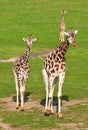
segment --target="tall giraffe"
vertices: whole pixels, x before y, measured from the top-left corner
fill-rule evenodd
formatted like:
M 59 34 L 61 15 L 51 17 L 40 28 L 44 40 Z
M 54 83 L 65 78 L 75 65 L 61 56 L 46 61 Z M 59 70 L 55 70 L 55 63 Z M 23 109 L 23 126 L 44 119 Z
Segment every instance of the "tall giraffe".
M 75 31 L 72 29 L 70 29 L 69 32 L 64 32 L 64 33 L 66 36 L 66 40 L 62 43 L 58 45 L 56 49 L 47 56 L 44 61 L 44 65 L 42 71 L 43 76 L 45 84 L 46 94 L 46 98 L 45 111 L 45 115 L 49 115 L 54 113 L 53 108 L 53 95 L 56 81 L 58 80 L 56 79 L 59 79 L 58 92 L 57 97 L 58 95 L 58 117 L 62 117 L 61 108 L 61 104 L 62 90 L 62 86 L 64 81 L 65 75 L 66 66 L 65 57 L 64 59 L 65 53 L 66 53 L 70 43 L 71 44 L 74 46 L 76 46 L 76 44 L 75 37 L 78 31 L 79 30 L 75 30 Z
M 62 43 L 64 40 L 64 34 L 66 26 L 65 24 L 64 17 L 64 16 L 66 12 L 66 10 L 62 10 L 61 12 L 62 16 L 62 19 L 60 23 L 60 35 L 59 39 Z
M 37 41 L 36 40 L 36 38 L 32 38 L 32 35 L 28 36 L 27 38 L 23 38 L 24 42 L 28 43 L 27 44 L 27 49 L 25 53 L 14 62 L 13 69 L 12 68 L 14 75 L 14 76 L 16 87 L 17 98 L 16 101 L 16 109 L 19 109 L 20 106 L 20 110 L 24 110 L 24 94 L 26 81 L 28 78 L 29 73 L 30 71 L 30 67 L 28 61 L 28 59 L 30 55 L 30 50 L 32 46 L 33 42 Z

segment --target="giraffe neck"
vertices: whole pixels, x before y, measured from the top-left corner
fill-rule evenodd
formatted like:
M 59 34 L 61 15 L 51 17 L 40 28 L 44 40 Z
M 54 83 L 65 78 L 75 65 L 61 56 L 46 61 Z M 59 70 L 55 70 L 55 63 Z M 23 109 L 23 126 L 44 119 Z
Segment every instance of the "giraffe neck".
M 63 44 L 63 45 L 61 53 L 63 56 L 65 55 L 68 49 L 69 45 L 69 43 L 67 39 Z
M 24 56 L 24 57 L 27 62 L 30 55 L 30 48 L 28 46 Z
M 64 15 L 62 15 L 62 22 L 64 22 Z
M 64 43 L 58 45 L 56 49 L 56 53 L 58 53 L 58 56 L 61 58 L 59 59 L 63 59 L 63 58 L 67 51 L 69 46 L 69 43 L 67 39 Z

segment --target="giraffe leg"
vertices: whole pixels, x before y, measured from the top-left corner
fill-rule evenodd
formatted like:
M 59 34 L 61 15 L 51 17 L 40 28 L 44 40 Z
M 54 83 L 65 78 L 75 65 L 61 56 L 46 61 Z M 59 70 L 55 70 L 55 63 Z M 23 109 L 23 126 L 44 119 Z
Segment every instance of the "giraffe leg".
M 59 74 L 59 80 L 58 93 L 58 117 L 60 118 L 64 117 L 63 116 L 61 112 L 61 100 L 62 92 L 62 88 L 65 76 L 65 72 L 63 72 Z
M 20 110 L 23 111 L 24 109 L 24 97 L 25 85 L 21 85 L 20 90 L 21 101 L 21 105 Z
M 19 89 L 20 88 L 16 87 L 17 94 L 17 98 L 16 109 L 19 109 L 20 104 L 19 99 Z
M 53 94 L 55 86 L 54 83 L 54 79 L 55 79 L 54 75 L 50 77 L 49 80 L 49 101 L 48 102 L 49 114 L 54 114 L 53 107 Z
M 46 100 L 44 113 L 46 115 L 48 115 L 48 77 L 47 73 L 45 69 L 43 69 L 42 72 L 44 80 L 46 92 Z
M 23 111 L 24 111 L 24 92 L 21 92 L 21 106 L 20 110 Z
M 15 82 L 16 86 L 16 109 L 19 109 L 19 89 L 18 82 L 17 73 L 16 75 L 15 71 L 13 71 L 14 75 Z
M 52 91 L 52 95 L 53 95 L 55 87 L 55 85 L 58 79 L 58 77 L 55 77 L 54 79 Z M 51 114 L 54 114 L 53 105 L 53 98 L 52 96 L 51 107 Z

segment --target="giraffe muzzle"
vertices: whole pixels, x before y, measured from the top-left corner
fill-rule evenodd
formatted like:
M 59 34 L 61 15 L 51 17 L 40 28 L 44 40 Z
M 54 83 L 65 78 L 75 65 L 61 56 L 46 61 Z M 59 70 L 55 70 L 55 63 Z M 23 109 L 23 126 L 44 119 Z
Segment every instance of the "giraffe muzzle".
M 73 42 L 72 45 L 73 46 L 75 47 L 77 45 L 76 42 Z

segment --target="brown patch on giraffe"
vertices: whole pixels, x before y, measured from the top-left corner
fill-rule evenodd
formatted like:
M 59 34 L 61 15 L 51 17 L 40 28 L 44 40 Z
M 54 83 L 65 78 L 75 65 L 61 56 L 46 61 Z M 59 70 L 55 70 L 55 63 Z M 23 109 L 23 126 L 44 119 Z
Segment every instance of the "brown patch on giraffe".
M 54 66 L 56 69 L 57 71 L 59 68 L 59 64 L 55 64 L 55 66 Z
M 61 64 L 61 69 L 63 70 L 65 66 L 65 64 Z
M 52 68 L 51 73 L 54 73 L 56 71 L 53 69 Z
M 61 60 L 62 56 L 59 52 L 58 56 Z

